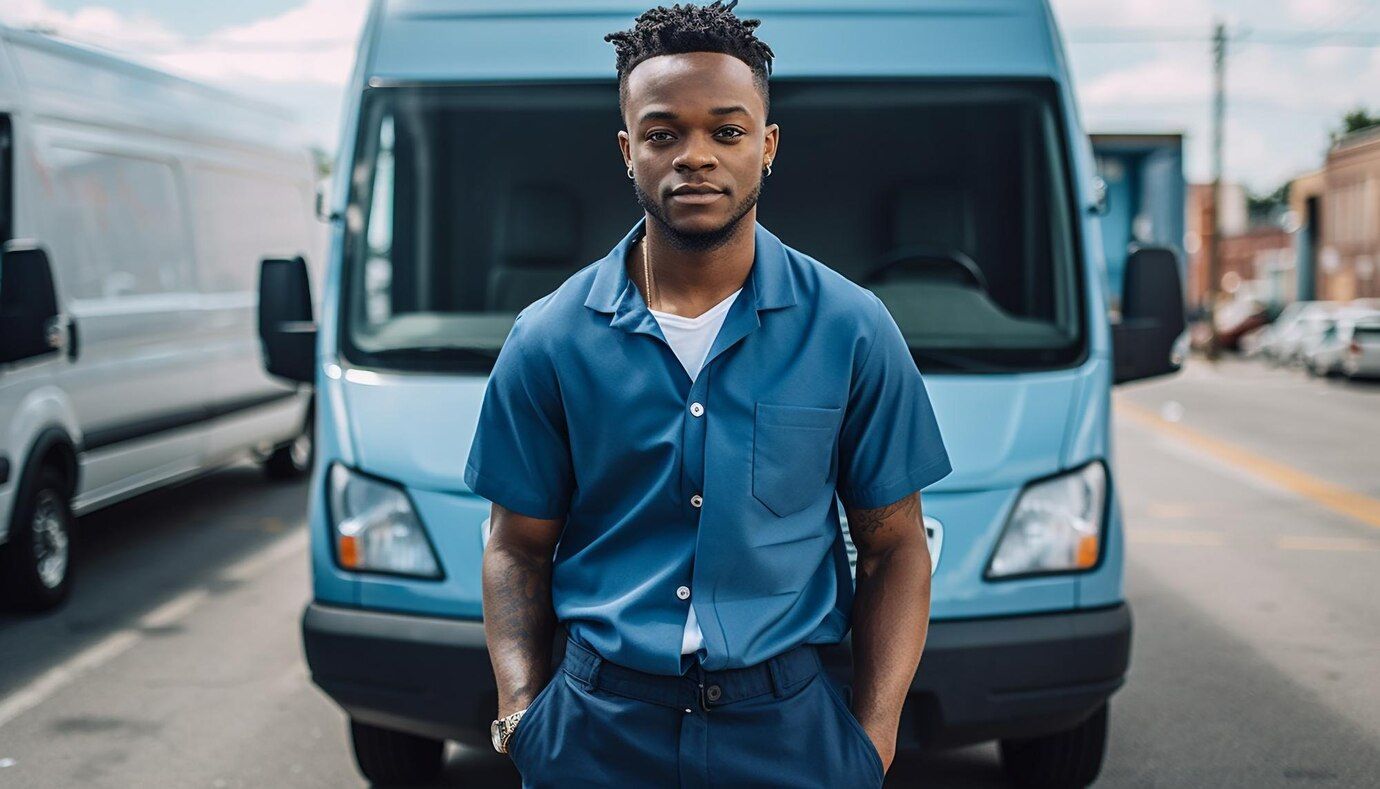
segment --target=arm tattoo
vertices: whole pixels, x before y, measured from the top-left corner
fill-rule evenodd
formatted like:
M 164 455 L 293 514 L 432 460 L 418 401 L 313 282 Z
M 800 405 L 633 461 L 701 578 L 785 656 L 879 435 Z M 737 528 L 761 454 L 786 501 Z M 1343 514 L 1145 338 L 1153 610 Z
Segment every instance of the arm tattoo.
M 871 535 L 879 530 L 890 517 L 902 516 L 908 521 L 913 519 L 918 521 L 918 496 L 913 493 L 904 498 L 879 508 L 847 511 L 850 532 L 856 542 L 859 536 Z
M 551 646 L 556 624 L 556 619 L 551 596 L 551 557 L 539 558 L 517 550 L 505 550 L 495 556 L 494 567 L 497 583 L 488 584 L 485 615 L 488 641 L 496 662 L 510 669 L 504 674 L 522 684 L 507 689 L 512 695 L 529 700 L 541 689 L 550 671 Z

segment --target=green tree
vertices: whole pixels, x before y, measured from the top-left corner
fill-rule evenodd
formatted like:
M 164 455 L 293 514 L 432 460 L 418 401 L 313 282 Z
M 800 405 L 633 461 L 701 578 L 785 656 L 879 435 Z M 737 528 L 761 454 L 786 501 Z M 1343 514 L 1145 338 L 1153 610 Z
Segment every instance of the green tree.
M 1249 222 L 1254 226 L 1265 224 L 1278 224 L 1288 208 L 1290 182 L 1285 182 L 1270 193 L 1262 194 L 1247 192 L 1247 206 Z
M 1334 142 L 1344 136 L 1380 125 L 1380 115 L 1372 114 L 1365 106 L 1358 106 L 1344 115 L 1341 128 L 1336 130 L 1331 134 Z

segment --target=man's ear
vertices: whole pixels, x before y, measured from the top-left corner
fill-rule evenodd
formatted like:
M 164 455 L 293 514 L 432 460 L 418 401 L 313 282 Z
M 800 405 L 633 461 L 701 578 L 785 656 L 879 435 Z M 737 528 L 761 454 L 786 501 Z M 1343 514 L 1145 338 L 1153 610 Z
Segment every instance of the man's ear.
M 620 149 L 625 167 L 631 167 L 630 138 L 626 130 L 619 130 L 617 134 Z

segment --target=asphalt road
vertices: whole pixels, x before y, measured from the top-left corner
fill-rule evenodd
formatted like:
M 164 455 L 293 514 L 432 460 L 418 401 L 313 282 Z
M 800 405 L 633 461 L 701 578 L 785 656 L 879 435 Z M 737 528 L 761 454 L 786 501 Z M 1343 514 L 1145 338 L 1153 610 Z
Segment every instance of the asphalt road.
M 1113 452 L 1128 529 L 1127 592 L 1136 618 L 1131 675 L 1111 704 L 1111 743 L 1099 786 L 1328 787 L 1373 786 L 1380 771 L 1380 615 L 1380 572 L 1380 386 L 1307 379 L 1303 374 L 1230 359 L 1214 368 L 1196 358 L 1181 376 L 1118 388 Z M 345 717 L 308 682 L 296 625 L 309 591 L 303 526 L 304 485 L 272 485 L 246 464 L 179 487 L 130 501 L 81 521 L 80 582 L 68 607 L 42 618 L 0 615 L 0 787 L 335 787 L 364 786 L 348 753 Z M 994 746 L 986 745 L 894 764 L 888 786 L 1003 787 Z M 490 754 L 454 750 L 449 754 L 449 785 L 516 787 L 515 773 Z

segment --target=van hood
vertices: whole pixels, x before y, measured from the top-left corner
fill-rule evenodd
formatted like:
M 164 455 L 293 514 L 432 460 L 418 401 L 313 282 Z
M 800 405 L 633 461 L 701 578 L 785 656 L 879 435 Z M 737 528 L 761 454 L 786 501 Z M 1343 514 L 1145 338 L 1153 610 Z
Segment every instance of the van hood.
M 1102 410 L 1082 403 L 1091 387 L 1084 385 L 1089 376 L 1106 367 L 1095 363 L 1082 369 L 1000 376 L 928 374 L 924 378 L 954 470 L 932 489 L 972 490 L 1016 487 L 1087 457 L 1103 454 L 1103 448 L 1089 445 L 1101 432 L 1094 428 Z M 481 376 L 387 375 L 352 371 L 336 382 L 341 386 L 354 458 L 363 470 L 423 489 L 439 491 L 467 491 L 462 478 L 487 379 Z M 1070 423 L 1076 413 L 1083 418 Z

